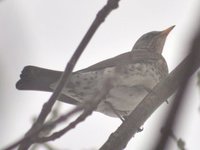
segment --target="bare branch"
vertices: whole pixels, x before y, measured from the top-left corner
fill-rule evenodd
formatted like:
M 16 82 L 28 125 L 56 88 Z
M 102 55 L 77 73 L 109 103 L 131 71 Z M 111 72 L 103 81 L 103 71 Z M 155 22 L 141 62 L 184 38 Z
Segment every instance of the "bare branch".
M 35 131 L 31 133 L 33 134 L 27 135 L 27 136 L 22 138 L 14 143 L 8 147 L 3 150 L 10 150 L 14 148 L 20 144 L 26 141 L 27 138 L 30 138 L 44 130 L 45 130 L 52 127 L 53 126 L 57 125 L 57 124 L 67 120 L 67 119 L 76 113 L 84 109 L 82 108 L 84 107 L 77 107 L 75 108 L 66 114 L 60 117 L 60 118 L 53 122 L 46 125 L 44 125 L 40 128 L 36 129 L 38 130 L 33 130 Z
M 63 129 L 59 131 L 54 133 L 51 135 L 47 137 L 38 138 L 34 141 L 37 143 L 42 143 L 55 140 L 59 138 L 71 129 L 75 128 L 77 124 L 78 124 L 83 121 L 92 113 L 93 109 L 87 109 L 87 110 L 83 112 L 84 113 L 80 115 L 75 121 L 71 122 L 68 126 Z

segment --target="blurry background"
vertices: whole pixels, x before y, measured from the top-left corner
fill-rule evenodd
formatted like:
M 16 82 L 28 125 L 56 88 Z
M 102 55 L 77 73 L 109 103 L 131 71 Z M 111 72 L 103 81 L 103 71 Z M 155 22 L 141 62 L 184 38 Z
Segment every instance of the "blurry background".
M 31 91 L 19 91 L 15 89 L 15 84 L 19 77 L 20 73 L 24 66 L 29 65 L 34 65 L 51 69 L 63 70 L 67 62 L 77 46 L 93 20 L 97 12 L 106 2 L 105 0 L 61 0 L 57 1 L 53 0 L 4 0 L 0 2 L 0 97 L 0 149 L 23 136 L 25 132 L 29 129 L 32 123 L 33 117 L 38 115 L 44 102 L 49 98 L 50 93 L 37 92 Z M 199 22 L 197 18 L 199 16 L 200 0 L 142 0 L 138 1 L 128 0 L 121 0 L 119 8 L 110 14 L 103 25 L 98 30 L 78 62 L 76 69 L 81 69 L 102 60 L 119 54 L 131 50 L 136 40 L 144 33 L 155 30 L 162 30 L 173 25 L 177 25 L 168 37 L 164 50 L 164 56 L 168 63 L 170 71 L 184 58 L 192 35 Z M 96 112 L 84 122 L 79 125 L 61 138 L 51 143 L 56 149 L 83 150 L 89 150 L 98 148 L 106 141 L 108 137 L 121 123 L 120 119 L 108 117 L 102 114 Z M 199 128 L 200 124 L 200 115 L 198 111 L 199 103 L 199 91 L 196 84 L 197 80 L 195 75 L 186 94 L 187 103 L 183 107 L 184 112 L 180 116 L 179 121 L 182 126 L 177 127 L 176 136 L 183 139 L 186 143 L 187 150 L 197 150 L 200 148 L 199 139 L 200 132 Z M 135 149 L 142 150 L 150 149 L 156 139 L 160 133 L 161 123 L 170 104 L 164 103 L 148 120 L 144 125 L 144 131 L 137 134 L 129 143 L 126 149 L 129 150 Z M 60 108 L 64 111 L 69 110 L 72 106 L 65 104 Z M 171 142 L 171 150 L 177 149 L 176 143 Z

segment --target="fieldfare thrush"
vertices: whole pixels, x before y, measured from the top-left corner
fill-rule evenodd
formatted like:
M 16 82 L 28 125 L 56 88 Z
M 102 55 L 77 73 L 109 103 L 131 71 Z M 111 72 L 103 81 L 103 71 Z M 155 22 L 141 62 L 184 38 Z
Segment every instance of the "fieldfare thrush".
M 68 103 L 77 105 L 81 103 L 89 101 L 94 98 L 94 94 L 101 86 L 105 81 L 109 78 L 112 85 L 103 98 L 97 108 L 97 111 L 113 117 L 119 116 L 117 114 L 121 116 L 125 116 L 129 114 L 143 99 L 152 89 L 157 83 L 168 75 L 168 69 L 167 64 L 162 54 L 163 49 L 167 36 L 174 27 L 173 26 L 161 31 L 155 31 L 147 33 L 140 37 L 136 42 L 134 46 L 130 52 L 127 52 L 117 56 L 100 62 L 89 67 L 72 73 L 68 83 L 65 86 L 58 100 Z M 20 76 L 22 78 L 16 83 L 16 88 L 22 90 L 35 90 L 52 92 L 55 88 L 58 80 L 63 72 L 41 68 L 34 66 L 26 66 L 23 70 Z

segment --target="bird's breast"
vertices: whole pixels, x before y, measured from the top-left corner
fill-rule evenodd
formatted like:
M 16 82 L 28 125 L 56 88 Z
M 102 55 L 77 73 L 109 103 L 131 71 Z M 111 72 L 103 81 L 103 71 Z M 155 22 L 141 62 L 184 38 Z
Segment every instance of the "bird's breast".
M 129 87 L 137 85 L 142 85 L 148 88 L 152 88 L 160 81 L 161 77 L 161 75 L 158 69 L 154 64 L 137 63 L 135 64 L 131 64 L 127 65 L 122 68 L 120 68 L 121 66 L 118 67 L 116 73 L 117 78 L 116 85 L 128 86 Z
M 131 87 L 137 85 L 143 86 L 146 88 L 153 88 L 159 81 L 161 77 L 161 76 L 158 69 L 155 64 L 136 63 L 135 64 L 131 64 L 120 66 L 110 67 L 103 69 L 95 71 L 83 72 L 73 74 L 70 81 L 64 90 L 63 93 L 76 99 L 80 101 L 88 100 L 92 97 L 96 90 L 102 90 L 99 88 L 102 88 L 104 83 L 109 79 L 109 82 L 112 82 L 113 87 L 117 87 L 124 86 Z

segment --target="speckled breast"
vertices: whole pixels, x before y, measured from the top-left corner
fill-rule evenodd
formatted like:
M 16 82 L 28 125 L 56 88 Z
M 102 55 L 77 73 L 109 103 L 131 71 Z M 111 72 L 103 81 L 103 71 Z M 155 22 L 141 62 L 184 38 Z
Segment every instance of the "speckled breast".
M 160 62 L 156 61 L 158 62 L 150 63 L 141 63 L 129 64 L 120 66 L 110 67 L 103 69 L 95 71 L 83 72 L 78 72 L 73 74 L 70 81 L 67 85 L 65 89 L 64 87 L 63 93 L 81 102 L 91 100 L 95 93 L 97 89 L 100 90 L 99 88 L 102 87 L 102 83 L 108 78 L 112 79 L 112 85 L 115 87 L 125 86 L 129 87 L 137 85 L 139 85 L 152 89 L 160 80 L 162 78 L 167 75 L 167 70 L 165 69 L 160 68 Z
M 118 75 L 116 83 L 118 85 L 127 86 L 129 87 L 137 85 L 141 85 L 147 88 L 153 88 L 160 80 L 164 75 L 162 71 L 160 70 L 159 69 L 155 63 L 147 63 L 149 64 L 143 63 L 137 63 L 135 64 L 130 64 L 119 68 L 116 68 L 116 71 Z

